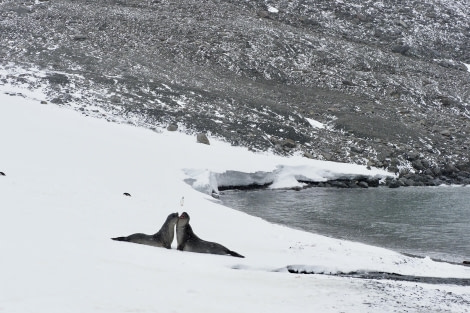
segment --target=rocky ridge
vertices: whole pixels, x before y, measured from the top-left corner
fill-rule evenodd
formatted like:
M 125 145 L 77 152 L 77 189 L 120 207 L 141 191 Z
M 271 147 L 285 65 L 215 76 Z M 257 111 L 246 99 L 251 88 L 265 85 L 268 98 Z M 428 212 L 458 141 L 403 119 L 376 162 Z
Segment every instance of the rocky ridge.
M 286 155 L 301 151 L 307 157 L 381 167 L 400 174 L 399 179 L 389 182 L 393 186 L 470 183 L 469 143 L 470 119 L 468 108 L 470 96 L 470 7 L 467 0 L 385 1 L 260 1 L 203 0 L 189 1 L 104 0 L 100 1 L 76 0 L 0 1 L 0 66 L 5 74 L 0 74 L 0 83 L 21 84 L 33 88 L 46 88 L 49 102 L 58 105 L 70 106 L 86 114 L 140 125 L 162 131 L 170 125 L 188 133 L 203 133 L 258 150 L 272 150 Z

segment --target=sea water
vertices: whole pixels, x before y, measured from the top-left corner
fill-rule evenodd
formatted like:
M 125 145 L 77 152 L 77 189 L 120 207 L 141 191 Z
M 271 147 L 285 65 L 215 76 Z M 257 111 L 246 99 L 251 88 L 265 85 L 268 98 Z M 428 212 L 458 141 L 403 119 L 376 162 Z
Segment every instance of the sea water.
M 272 222 L 318 234 L 389 248 L 399 252 L 448 261 L 460 263 L 464 260 L 470 260 L 470 187 L 411 187 L 392 189 L 383 187 L 364 189 L 310 188 L 299 191 L 282 190 L 224 191 L 220 198 L 225 205 Z

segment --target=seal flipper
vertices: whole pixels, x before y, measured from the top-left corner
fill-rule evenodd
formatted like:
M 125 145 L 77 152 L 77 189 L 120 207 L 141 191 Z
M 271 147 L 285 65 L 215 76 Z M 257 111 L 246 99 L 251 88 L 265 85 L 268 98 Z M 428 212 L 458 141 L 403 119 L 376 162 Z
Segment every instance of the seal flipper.
M 121 241 L 129 241 L 128 237 L 114 237 L 116 238 L 111 238 L 112 240 Z
M 179 244 L 181 245 L 177 245 L 177 250 L 182 251 L 184 251 L 185 244 Z
M 227 253 L 232 256 L 242 258 L 246 258 L 242 255 L 238 254 L 238 253 L 227 249 Z

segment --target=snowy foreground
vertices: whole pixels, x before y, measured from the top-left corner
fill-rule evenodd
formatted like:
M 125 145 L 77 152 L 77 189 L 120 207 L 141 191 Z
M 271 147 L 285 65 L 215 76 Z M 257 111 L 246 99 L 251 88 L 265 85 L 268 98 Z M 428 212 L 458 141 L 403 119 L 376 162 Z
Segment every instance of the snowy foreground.
M 301 175 L 313 179 L 322 179 L 360 173 L 377 176 L 387 174 L 378 170 L 369 171 L 362 167 L 309 160 L 301 157 L 283 158 L 267 154 L 257 154 L 211 139 L 211 146 L 196 143 L 195 137 L 164 131 L 158 133 L 136 127 L 83 116 L 74 111 L 40 103 L 42 95 L 10 96 L 5 94 L 12 86 L 0 86 L 0 170 L 7 176 L 0 176 L 0 312 L 45 312 L 49 313 L 80 312 L 333 312 L 469 312 L 470 288 L 451 285 L 438 285 L 338 277 L 325 275 L 301 275 L 288 273 L 285 266 L 292 265 L 328 272 L 366 270 L 425 276 L 470 278 L 470 268 L 407 257 L 389 250 L 325 237 L 271 224 L 261 219 L 224 207 L 206 193 L 198 191 L 213 188 L 217 174 L 229 170 L 241 173 L 269 172 L 277 187 L 296 186 L 295 177 Z M 175 241 L 172 250 L 113 241 L 109 238 L 139 232 L 151 234 L 158 230 L 170 212 L 189 212 L 194 231 L 203 239 L 216 241 L 244 255 L 245 259 L 177 251 Z M 184 195 L 185 201 L 182 208 L 179 201 Z

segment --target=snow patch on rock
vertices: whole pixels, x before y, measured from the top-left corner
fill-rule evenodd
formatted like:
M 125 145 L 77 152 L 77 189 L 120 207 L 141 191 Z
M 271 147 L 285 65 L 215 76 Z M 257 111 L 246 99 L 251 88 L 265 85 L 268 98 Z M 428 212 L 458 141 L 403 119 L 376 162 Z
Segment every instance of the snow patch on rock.
M 305 182 L 324 182 L 329 180 L 342 179 L 351 179 L 358 176 L 365 176 L 382 179 L 393 174 L 377 169 L 363 170 L 364 167 L 356 167 L 351 164 L 345 164 L 348 166 L 341 166 L 337 163 L 321 161 L 316 162 L 320 162 L 317 166 L 307 165 L 276 165 L 272 171 L 266 171 L 246 172 L 233 170 L 229 170 L 217 173 L 207 169 L 202 170 L 198 169 L 185 169 L 186 180 L 192 187 L 201 192 L 208 194 L 215 192 L 219 192 L 219 188 L 226 187 L 268 186 L 272 189 L 297 188 L 305 186 Z
M 470 73 L 470 64 L 463 63 L 467 68 L 467 69 Z
M 277 8 L 270 6 L 268 6 L 268 11 L 271 13 L 279 13 L 279 10 Z
M 324 124 L 318 121 L 308 118 L 305 119 L 310 123 L 310 124 L 312 127 L 322 129 L 326 128 Z

